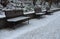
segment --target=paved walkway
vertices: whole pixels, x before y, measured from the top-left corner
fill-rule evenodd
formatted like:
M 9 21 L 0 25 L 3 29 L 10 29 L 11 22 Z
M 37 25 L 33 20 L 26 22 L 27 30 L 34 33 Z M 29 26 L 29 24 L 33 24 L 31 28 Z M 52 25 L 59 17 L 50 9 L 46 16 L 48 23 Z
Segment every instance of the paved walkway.
M 0 30 L 0 39 L 60 39 L 60 11 L 56 12 L 51 15 L 45 15 L 43 19 L 34 19 L 30 20 L 30 24 L 23 25 L 23 26 L 18 28 L 14 30 L 8 30 L 6 29 Z

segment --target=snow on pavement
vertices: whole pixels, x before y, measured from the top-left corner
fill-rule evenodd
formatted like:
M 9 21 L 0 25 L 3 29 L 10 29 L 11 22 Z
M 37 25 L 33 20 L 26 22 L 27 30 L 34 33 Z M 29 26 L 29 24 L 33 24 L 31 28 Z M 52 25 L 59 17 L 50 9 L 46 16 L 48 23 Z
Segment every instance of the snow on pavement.
M 60 18 L 60 11 L 59 11 L 57 12 L 56 12 L 52 15 L 45 15 L 45 18 L 41 19 L 34 19 L 30 20 L 30 24 L 17 28 L 19 29 L 11 30 L 4 30 L 6 29 L 0 30 L 0 39 L 60 39 L 60 26 L 59 28 L 60 24 L 59 22 L 60 20 L 59 16 Z

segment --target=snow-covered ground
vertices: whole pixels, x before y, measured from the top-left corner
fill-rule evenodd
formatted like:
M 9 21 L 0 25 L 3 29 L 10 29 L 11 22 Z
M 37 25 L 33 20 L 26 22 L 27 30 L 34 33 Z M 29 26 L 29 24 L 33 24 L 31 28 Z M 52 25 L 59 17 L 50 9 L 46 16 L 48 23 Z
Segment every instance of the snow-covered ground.
M 0 39 L 60 39 L 60 11 L 56 12 L 55 12 L 51 15 L 45 15 L 44 18 L 40 19 L 34 19 L 30 20 L 29 24 L 23 25 L 23 26 L 18 28 L 14 30 L 10 30 L 4 29 L 0 30 Z

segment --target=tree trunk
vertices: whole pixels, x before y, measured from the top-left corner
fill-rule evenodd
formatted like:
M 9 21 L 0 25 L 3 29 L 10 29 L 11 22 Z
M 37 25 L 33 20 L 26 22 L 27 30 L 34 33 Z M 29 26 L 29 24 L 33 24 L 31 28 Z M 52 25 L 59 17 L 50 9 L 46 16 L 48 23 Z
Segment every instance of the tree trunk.
M 37 0 L 33 0 L 33 4 L 35 7 L 36 3 Z

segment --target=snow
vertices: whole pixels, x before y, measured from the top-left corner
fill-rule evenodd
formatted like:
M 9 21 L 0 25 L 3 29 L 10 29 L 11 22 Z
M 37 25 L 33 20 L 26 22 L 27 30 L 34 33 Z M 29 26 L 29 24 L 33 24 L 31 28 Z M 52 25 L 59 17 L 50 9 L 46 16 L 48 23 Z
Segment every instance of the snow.
M 29 24 L 23 25 L 23 26 L 18 28 L 14 30 L 10 30 L 4 29 L 0 30 L 0 39 L 60 39 L 60 22 L 59 24 L 60 20 L 60 11 L 56 12 L 55 12 L 51 15 L 45 15 L 43 19 L 34 19 L 30 20 Z M 19 23 L 18 25 L 20 25 Z
M 0 18 L 5 18 L 6 17 L 4 12 L 0 11 Z
M 31 11 L 29 12 L 24 12 L 24 15 L 29 14 L 33 14 L 34 12 L 35 11 Z
M 44 12 L 47 10 L 45 9 L 43 10 L 41 11 Z
M 11 11 L 15 9 L 9 9 L 5 8 L 1 10 L 6 11 Z
M 11 18 L 6 20 L 10 22 L 15 22 L 21 20 L 19 21 L 27 19 L 30 17 L 19 16 L 21 17 Z
M 36 15 L 42 15 L 46 13 L 44 13 L 36 13 Z

